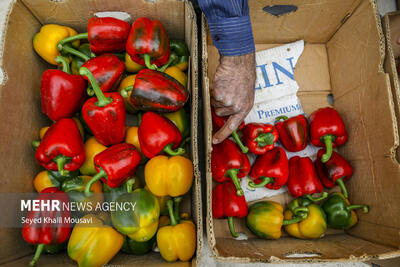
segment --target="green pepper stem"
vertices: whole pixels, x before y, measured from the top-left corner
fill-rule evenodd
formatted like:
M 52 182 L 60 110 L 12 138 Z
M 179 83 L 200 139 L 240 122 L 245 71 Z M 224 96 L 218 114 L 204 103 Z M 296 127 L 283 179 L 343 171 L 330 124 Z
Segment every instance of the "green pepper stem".
M 289 220 L 283 220 L 282 224 L 283 226 L 292 224 L 297 223 L 305 219 L 308 215 L 309 214 L 303 213 L 299 213 L 299 216 L 296 216 L 296 218 L 293 218 Z
M 238 196 L 243 196 L 244 194 L 244 192 L 240 185 L 239 180 L 237 176 L 237 175 L 239 172 L 239 170 L 237 169 L 229 169 L 225 174 L 225 176 L 230 177 L 235 186 L 236 190 L 237 190 L 236 193 Z
M 172 145 L 174 144 L 169 144 L 165 146 L 163 150 L 166 153 L 171 156 L 177 156 L 182 155 L 186 152 L 184 148 L 179 147 L 175 150 L 172 149 Z
M 63 155 L 58 155 L 52 160 L 57 164 L 58 172 L 63 176 L 65 176 L 69 174 L 69 171 L 64 169 L 65 164 L 70 161 L 71 158 Z
M 262 133 L 256 137 L 253 141 L 257 142 L 257 145 L 260 147 L 264 147 L 268 145 L 272 145 L 274 140 L 274 137 L 272 133 Z
M 237 144 L 240 148 L 243 154 L 244 153 L 248 153 L 248 147 L 243 144 L 239 137 L 237 133 L 237 130 L 236 130 L 232 132 L 232 136 L 236 142 Z
M 351 211 L 350 210 L 358 209 L 362 209 L 364 213 L 368 213 L 369 211 L 369 207 L 366 205 L 349 205 L 347 208 L 347 210 Z
M 60 56 L 56 56 L 55 58 L 55 62 L 61 64 L 62 64 L 62 71 L 68 74 L 71 74 L 71 71 L 70 66 L 64 57 Z
M 34 150 L 38 150 L 37 149 L 39 146 L 41 141 L 35 140 L 36 141 L 32 141 L 31 145 L 32 143 L 32 147 Z
M 133 90 L 133 85 L 126 87 L 122 89 L 120 93 L 123 98 L 125 98 L 129 97 L 129 93 L 128 92 Z
M 191 137 L 186 137 L 181 143 L 179 147 L 183 148 L 186 144 L 187 143 L 191 140 Z
M 88 78 L 96 96 L 98 100 L 96 103 L 96 106 L 101 107 L 103 107 L 111 103 L 113 99 L 109 98 L 105 97 L 105 96 L 101 90 L 95 78 L 91 72 L 90 70 L 85 67 L 81 67 L 79 70 L 79 74 Z
M 133 186 L 135 183 L 135 178 L 131 178 L 127 180 L 126 183 L 126 188 L 128 193 L 131 193 L 133 188 Z
M 328 193 L 326 192 L 322 192 L 321 196 L 316 198 L 312 197 L 311 194 L 309 194 L 305 195 L 306 198 L 313 202 L 318 202 L 324 199 L 328 196 Z
M 281 115 L 283 116 L 279 116 L 275 118 L 275 122 L 277 122 L 281 120 L 286 120 L 289 118 L 287 116 Z
M 151 58 L 149 54 L 144 54 L 143 56 L 145 63 L 145 64 L 147 68 L 152 70 L 156 70 L 158 69 L 156 64 L 151 64 Z
M 248 184 L 249 187 L 254 188 L 258 188 L 262 187 L 266 185 L 274 182 L 274 178 L 268 177 L 263 177 L 265 176 L 261 177 L 260 176 L 261 182 L 257 184 L 253 181 L 250 181 Z
M 86 90 L 88 96 L 94 96 L 95 94 L 93 88 L 92 89 L 91 85 L 89 85 Z
M 35 266 L 43 250 L 45 245 L 43 244 L 39 244 L 36 249 L 34 257 L 30 263 L 29 265 L 32 267 Z
M 171 200 L 168 200 L 166 204 L 167 204 L 167 206 L 169 213 L 171 224 L 171 226 L 174 226 L 178 224 L 174 214 L 173 205 L 173 200 L 169 199 Z
M 175 197 L 174 199 L 173 197 L 174 207 L 174 214 L 175 218 L 178 223 L 180 222 L 180 211 L 179 213 L 180 202 L 182 201 L 182 197 Z
M 170 55 L 168 62 L 160 68 L 158 68 L 158 71 L 163 72 L 177 59 L 177 56 L 173 53 L 171 54 Z
M 108 178 L 107 177 L 107 173 L 102 169 L 100 169 L 100 173 L 99 171 L 96 175 L 95 174 L 92 178 L 86 185 L 85 190 L 84 192 L 87 197 L 91 195 L 91 191 L 90 190 L 92 185 L 97 181 L 104 177 Z
M 87 61 L 91 58 L 89 57 L 83 53 L 67 45 L 62 45 L 58 44 L 57 47 L 58 50 L 61 51 L 74 55 L 78 57 L 79 57 L 85 61 Z
M 229 229 L 231 233 L 231 235 L 235 238 L 237 238 L 239 236 L 237 232 L 236 232 L 234 228 L 234 224 L 233 217 L 227 217 Z
M 68 37 L 62 40 L 57 44 L 59 45 L 65 45 L 63 44 L 78 40 L 83 39 L 88 39 L 88 33 L 86 32 L 87 33 L 82 33 L 71 36 Z
M 326 152 L 326 153 L 322 155 L 321 160 L 321 162 L 326 163 L 331 157 L 333 151 L 332 148 L 333 141 L 335 140 L 335 136 L 333 135 L 326 135 L 321 138 L 321 140 L 324 144 L 325 142 Z
M 348 193 L 343 180 L 346 177 L 342 177 L 338 179 L 334 182 L 338 184 L 341 189 L 341 191 L 344 197 L 347 198 L 348 198 Z
M 309 210 L 308 207 L 296 207 L 293 211 L 292 209 L 293 214 L 297 217 L 301 217 L 304 216 L 300 214 L 304 214 L 308 215 Z

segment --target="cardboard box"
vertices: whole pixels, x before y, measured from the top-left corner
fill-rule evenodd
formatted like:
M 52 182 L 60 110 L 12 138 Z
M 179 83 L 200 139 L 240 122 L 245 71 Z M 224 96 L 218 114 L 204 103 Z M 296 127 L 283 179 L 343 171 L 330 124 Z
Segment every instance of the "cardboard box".
M 319 107 L 329 106 L 328 95 L 332 94 L 334 101 L 333 106 L 343 116 L 349 135 L 349 139 L 346 145 L 337 150 L 351 162 L 354 168 L 354 176 L 347 183 L 351 203 L 367 203 L 370 207 L 370 214 L 359 213 L 359 223 L 353 228 L 347 231 L 329 230 L 323 238 L 316 240 L 300 240 L 284 235 L 280 240 L 265 240 L 257 238 L 246 229 L 244 219 L 235 220 L 236 230 L 248 234 L 248 240 L 234 240 L 230 235 L 226 221 L 213 219 L 211 211 L 211 195 L 213 184 L 210 161 L 212 131 L 209 86 L 212 81 L 218 62 L 219 55 L 207 31 L 205 18 L 202 19 L 203 75 L 203 86 L 206 152 L 207 204 L 207 227 L 208 241 L 214 257 L 220 261 L 243 262 L 314 262 L 337 261 L 363 261 L 371 259 L 382 259 L 400 256 L 400 206 L 399 202 L 400 182 L 400 167 L 396 154 L 399 144 L 398 122 L 396 116 L 397 100 L 394 102 L 390 86 L 389 76 L 383 71 L 383 62 L 385 55 L 384 38 L 375 0 L 340 0 L 330 1 L 308 0 L 260 0 L 249 2 L 254 35 L 257 51 L 302 39 L 306 42 L 305 48 L 295 68 L 295 78 L 300 87 L 298 95 L 307 115 Z M 288 4 L 298 6 L 296 11 L 279 16 L 274 16 L 262 10 L 267 6 Z M 286 204 L 291 198 L 287 192 L 271 199 Z
M 197 253 L 191 262 L 182 263 L 178 261 L 177 266 L 187 266 L 198 261 L 202 245 L 202 226 L 200 180 L 200 171 L 198 165 L 198 144 L 197 140 L 198 132 L 198 43 L 196 17 L 193 7 L 190 2 L 177 0 L 160 0 L 156 1 L 136 0 L 123 1 L 77 0 L 51 1 L 45 0 L 17 0 L 10 5 L 7 16 L 4 38 L 0 43 L 3 47 L 0 62 L 6 78 L 0 89 L 1 94 L 0 101 L 0 134 L 1 138 L 0 155 L 0 169 L 2 174 L 0 180 L 0 192 L 33 192 L 32 179 L 40 169 L 34 158 L 34 153 L 30 146 L 31 141 L 38 138 L 38 130 L 45 125 L 51 124 L 41 112 L 40 105 L 40 82 L 43 71 L 54 66 L 50 66 L 35 53 L 32 46 L 32 39 L 43 24 L 54 23 L 70 26 L 81 32 L 86 31 L 87 20 L 97 12 L 106 11 L 124 11 L 131 15 L 132 19 L 144 16 L 162 21 L 166 28 L 171 38 L 184 39 L 189 46 L 190 54 L 189 86 L 191 93 L 191 151 L 190 155 L 193 161 L 195 178 L 190 196 L 186 200 L 185 206 L 189 209 L 191 203 L 191 214 L 197 226 Z M 27 266 L 33 254 L 33 248 L 25 243 L 21 235 L 21 229 L 9 229 L 1 228 L 0 233 L 0 264 L 12 266 Z M 159 253 L 152 253 L 142 256 L 127 255 L 119 253 L 109 264 L 129 266 L 158 266 L 167 264 L 161 257 Z M 76 264 L 65 253 L 58 255 L 42 255 L 39 262 L 40 266 L 75 266 Z

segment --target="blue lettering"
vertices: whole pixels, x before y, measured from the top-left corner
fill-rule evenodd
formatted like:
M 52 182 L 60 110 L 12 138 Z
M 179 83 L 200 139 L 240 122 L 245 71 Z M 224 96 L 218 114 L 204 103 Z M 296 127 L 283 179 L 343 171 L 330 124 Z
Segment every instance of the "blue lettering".
M 265 84 L 264 88 L 272 87 L 273 85 L 270 83 L 266 69 L 266 65 L 268 64 L 265 64 L 261 65 L 255 67 L 260 68 Z M 258 87 L 255 88 L 255 90 L 260 90 L 262 86 L 261 85 L 260 83 L 258 86 Z
M 263 119 L 262 118 L 265 112 L 262 110 L 258 110 L 257 113 L 259 117 L 259 119 Z
M 277 78 L 277 83 L 276 85 L 282 84 L 284 83 L 280 81 L 278 73 L 278 70 L 283 74 L 290 78 L 290 79 L 294 80 L 294 71 L 293 62 L 292 64 L 293 57 L 289 58 L 286 59 L 289 61 L 292 72 L 291 74 L 287 69 L 286 69 L 282 66 L 275 62 L 272 62 L 272 63 L 276 78 Z

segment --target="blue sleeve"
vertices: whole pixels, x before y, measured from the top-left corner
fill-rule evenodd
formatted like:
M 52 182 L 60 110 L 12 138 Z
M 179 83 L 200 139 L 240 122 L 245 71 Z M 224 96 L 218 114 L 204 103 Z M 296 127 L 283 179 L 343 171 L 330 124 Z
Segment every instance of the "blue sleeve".
M 221 55 L 228 56 L 235 56 L 247 54 L 255 51 L 254 41 L 249 13 L 248 0 L 198 0 L 200 7 L 207 18 L 209 28 L 213 41 L 213 43 L 219 51 Z

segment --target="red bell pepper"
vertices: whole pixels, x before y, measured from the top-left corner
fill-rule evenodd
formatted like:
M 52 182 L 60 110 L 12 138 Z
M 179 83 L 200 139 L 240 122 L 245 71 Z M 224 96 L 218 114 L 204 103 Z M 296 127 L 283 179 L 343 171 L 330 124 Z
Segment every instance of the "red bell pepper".
M 250 152 L 259 155 L 264 154 L 268 151 L 272 150 L 276 141 L 278 140 L 279 136 L 277 131 L 274 126 L 269 124 L 255 123 L 250 123 L 245 125 L 242 131 L 243 133 L 243 142 L 248 148 Z
M 212 194 L 212 213 L 214 218 L 218 219 L 227 217 L 230 231 L 233 237 L 238 237 L 238 235 L 234 229 L 233 217 L 242 218 L 247 216 L 248 212 L 248 207 L 244 196 L 238 196 L 236 193 L 236 188 L 232 182 L 228 181 L 220 184 L 214 187 Z
M 62 118 L 66 118 L 71 117 L 78 112 L 86 97 L 86 88 L 87 86 L 85 81 L 80 75 L 71 75 L 69 66 L 63 57 L 57 56 L 54 60 L 58 63 L 62 63 L 63 67 L 63 70 L 49 69 L 44 72 L 42 76 L 40 90 L 42 112 L 50 118 L 51 120 L 56 121 Z
M 214 108 L 211 108 L 212 121 L 213 125 L 213 129 L 214 131 L 218 131 L 226 122 L 228 120 L 229 116 L 227 116 L 221 117 L 216 114 Z M 238 145 L 243 153 L 247 153 L 249 150 L 242 142 L 238 135 L 237 130 L 240 130 L 244 128 L 245 124 L 243 121 L 238 128 L 239 129 L 237 129 L 233 131 L 231 136 L 233 137 L 235 141 Z
M 40 211 L 31 210 L 26 218 L 31 219 L 31 223 L 27 220 L 23 226 L 22 231 L 22 235 L 25 241 L 33 245 L 37 245 L 36 252 L 33 259 L 30 263 L 30 266 L 34 266 L 38 260 L 43 250 L 45 245 L 53 245 L 60 244 L 67 241 L 71 232 L 71 224 L 66 219 L 70 217 L 70 213 L 68 209 L 63 209 L 63 206 L 68 203 L 68 198 L 67 194 L 59 190 L 55 187 L 49 187 L 40 192 L 37 199 L 41 205 L 58 201 L 60 211 L 53 210 L 50 204 L 47 209 L 43 207 Z M 48 218 L 58 222 L 49 222 L 44 220 Z M 41 222 L 32 221 L 39 218 Z
M 119 60 L 117 56 L 110 54 L 105 54 L 98 56 L 89 60 L 85 62 L 82 66 L 88 69 L 92 73 L 96 80 L 102 92 L 114 91 L 117 87 L 124 71 L 124 64 Z M 89 91 L 90 96 L 94 94 Z M 84 78 L 89 81 L 85 76 Z
M 185 104 L 189 97 L 188 90 L 172 77 L 164 73 L 157 71 L 146 69 L 142 69 L 136 76 L 134 85 L 125 88 L 120 92 L 124 97 L 128 97 L 127 91 L 132 91 L 129 99 L 134 107 L 139 110 L 163 112 L 173 112 L 182 108 Z
M 127 179 L 134 175 L 135 171 L 141 160 L 141 156 L 139 152 L 134 145 L 126 143 L 114 145 L 96 155 L 94 159 L 95 168 L 98 173 L 92 177 L 92 178 L 87 184 L 85 189 L 85 193 L 89 195 L 92 184 L 101 179 L 105 183 L 111 188 L 115 188 L 119 186 L 124 183 Z
M 152 158 L 157 155 L 163 151 L 172 156 L 185 154 L 185 150 L 179 146 L 182 140 L 182 136 L 179 130 L 172 121 L 166 118 L 153 112 L 146 112 L 141 119 L 138 131 L 138 136 L 141 150 L 144 155 L 148 158 Z
M 279 147 L 275 147 L 275 148 L 265 153 L 264 155 L 258 156 L 252 167 L 250 174 L 254 181 L 250 181 L 247 185 L 251 188 L 256 188 L 264 186 L 270 189 L 274 189 L 275 190 L 279 189 L 286 184 L 289 174 L 289 166 L 288 159 L 286 153 L 283 149 Z
M 326 149 L 320 149 L 317 154 L 317 159 L 314 164 L 318 175 L 320 179 L 326 188 L 333 188 L 336 184 L 340 186 L 343 195 L 348 199 L 348 194 L 344 182 L 351 178 L 353 174 L 353 169 L 349 162 L 343 157 L 339 154 L 333 151 L 331 157 L 327 162 L 323 163 L 321 160 L 322 156 L 326 153 Z
M 309 157 L 305 157 L 293 156 L 289 161 L 289 177 L 287 182 L 287 186 L 288 190 L 292 196 L 296 198 L 304 196 L 314 202 L 319 201 L 327 197 L 328 193 L 323 192 L 321 197 L 317 198 L 312 197 L 311 194 L 317 193 L 321 193 L 323 190 L 323 186 L 316 173 L 313 163 Z
M 287 151 L 292 152 L 297 152 L 302 150 L 306 148 L 307 144 L 308 135 L 307 120 L 304 115 L 300 115 L 293 117 L 289 118 L 286 116 L 280 116 L 276 118 L 275 126 L 279 134 L 279 139 L 281 143 Z
M 236 192 L 238 196 L 242 196 L 244 193 L 240 185 L 238 178 L 242 178 L 248 175 L 251 167 L 248 159 L 246 154 L 241 152 L 237 145 L 229 139 L 225 139 L 224 141 L 218 144 L 213 145 L 213 149 L 211 155 L 211 167 L 213 179 L 218 182 L 223 182 L 231 180 L 235 186 L 237 191 Z
M 125 124 L 126 112 L 123 97 L 118 93 L 103 93 L 100 89 L 93 74 L 85 67 L 81 67 L 79 71 L 81 75 L 84 75 L 88 78 L 97 97 L 93 97 L 85 102 L 82 108 L 82 115 L 85 122 L 99 142 L 104 145 L 107 146 L 123 142 L 125 135 Z
M 340 146 L 346 143 L 348 136 L 345 126 L 344 122 L 339 114 L 335 109 L 328 107 L 324 108 L 321 108 L 315 111 L 311 114 L 309 118 L 310 126 L 310 135 L 311 143 L 316 146 L 321 147 L 326 147 L 326 152 L 321 158 L 321 162 L 326 162 L 330 159 L 332 152 L 332 148 Z
M 40 166 L 52 171 L 58 171 L 65 176 L 71 171 L 79 169 L 85 160 L 85 152 L 83 140 L 76 122 L 72 119 L 68 118 L 63 118 L 50 126 L 36 150 L 35 157 Z
M 151 20 L 142 16 L 141 18 L 136 19 L 132 25 L 126 44 L 126 50 L 133 61 L 141 65 L 145 65 L 149 69 L 157 69 L 167 63 L 170 57 L 170 44 L 168 36 L 162 24 L 159 20 Z

